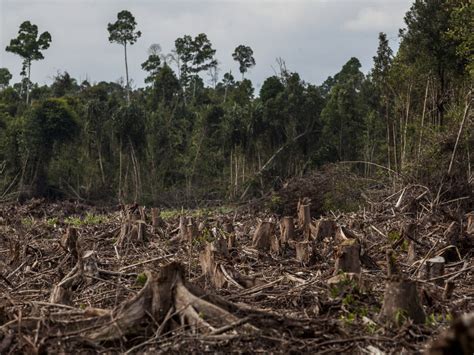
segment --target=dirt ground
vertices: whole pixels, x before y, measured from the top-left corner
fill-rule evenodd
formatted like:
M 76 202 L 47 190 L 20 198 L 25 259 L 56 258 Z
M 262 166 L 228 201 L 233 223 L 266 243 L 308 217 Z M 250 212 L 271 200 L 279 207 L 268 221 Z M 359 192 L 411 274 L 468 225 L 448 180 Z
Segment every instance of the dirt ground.
M 407 186 L 403 190 L 371 202 L 357 213 L 331 213 L 319 219 L 302 220 L 295 211 L 288 225 L 293 224 L 294 232 L 285 242 L 282 232 L 281 217 L 264 212 L 255 213 L 244 206 L 227 209 L 170 213 L 134 205 L 111 208 L 98 208 L 74 202 L 49 203 L 35 199 L 22 205 L 13 203 L 0 206 L 0 353 L 138 353 L 227 352 L 326 353 L 394 354 L 422 352 L 461 315 L 474 311 L 473 226 L 465 212 L 459 213 L 456 200 L 445 204 L 433 204 L 429 194 L 418 186 Z M 384 293 L 400 278 L 416 284 L 416 298 L 423 314 L 423 320 L 416 320 L 402 310 L 388 320 L 380 315 L 385 312 Z M 444 271 L 438 276 L 426 273 L 426 262 L 437 256 L 444 257 Z M 357 244 L 355 259 L 344 267 L 345 249 Z

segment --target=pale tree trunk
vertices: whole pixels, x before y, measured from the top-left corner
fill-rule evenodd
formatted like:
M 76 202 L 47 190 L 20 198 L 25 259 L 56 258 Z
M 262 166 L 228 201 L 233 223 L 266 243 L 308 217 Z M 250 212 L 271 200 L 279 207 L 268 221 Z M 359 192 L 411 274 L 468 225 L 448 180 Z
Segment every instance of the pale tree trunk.
M 126 86 L 127 102 L 130 103 L 130 93 L 129 78 L 128 69 L 127 50 L 127 45 L 128 44 L 124 43 L 124 51 L 125 61 L 126 79 Z
M 28 60 L 28 74 L 26 86 L 26 102 L 27 106 L 29 104 L 30 86 L 30 82 L 31 66 L 31 62 L 32 61 Z
M 429 86 L 429 79 L 428 77 L 426 85 L 424 101 L 423 106 L 421 121 L 420 133 L 419 138 L 418 146 L 417 159 L 417 163 L 418 163 L 420 158 L 421 152 L 421 148 L 423 135 L 424 125 L 426 110 L 428 96 Z

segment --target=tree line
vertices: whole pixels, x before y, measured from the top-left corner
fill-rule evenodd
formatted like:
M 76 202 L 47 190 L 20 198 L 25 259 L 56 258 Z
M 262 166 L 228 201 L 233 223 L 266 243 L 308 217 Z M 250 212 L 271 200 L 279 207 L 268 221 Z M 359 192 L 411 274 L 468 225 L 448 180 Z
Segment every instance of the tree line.
M 472 81 L 474 76 L 472 24 L 474 5 L 467 0 L 416 0 L 405 16 L 406 27 L 400 31 L 400 47 L 393 53 L 386 35 L 381 32 L 371 71 L 365 76 L 358 58 L 350 58 L 340 71 L 319 86 L 306 82 L 281 59 L 277 59 L 279 72 L 264 81 L 258 94 L 245 74 L 256 64 L 251 47 L 238 45 L 231 57 L 239 64 L 240 81 L 229 71 L 219 78 L 220 69 L 212 43 L 205 33 L 177 38 L 172 53 L 164 54 L 159 45 L 151 45 L 147 59 L 140 67 L 147 72 L 144 88 L 131 89 L 127 51 L 142 35 L 133 15 L 125 10 L 118 13 L 116 22 L 108 24 L 109 41 L 124 46 L 125 82 L 78 82 L 66 72 L 58 73 L 51 85 L 41 86 L 30 81 L 32 62 L 42 60 L 53 39 L 48 32 L 40 33 L 37 26 L 26 20 L 6 49 L 22 58 L 22 81 L 10 85 L 12 76 L 6 67 L 0 70 L 0 196 L 59 196 L 88 199 L 114 199 L 154 204 L 197 199 L 232 199 L 250 197 L 277 186 L 287 178 L 300 175 L 331 162 L 350 162 L 368 177 L 376 177 L 383 172 L 421 177 L 436 176 L 442 155 L 453 150 L 453 136 L 458 152 L 456 169 L 471 169 L 469 150 L 474 140 L 470 113 Z

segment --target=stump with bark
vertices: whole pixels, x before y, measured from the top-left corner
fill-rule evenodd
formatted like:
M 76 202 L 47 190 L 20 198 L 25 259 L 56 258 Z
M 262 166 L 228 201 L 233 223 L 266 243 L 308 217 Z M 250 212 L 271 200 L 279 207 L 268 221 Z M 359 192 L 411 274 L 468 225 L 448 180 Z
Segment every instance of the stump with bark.
M 303 241 L 301 242 L 295 242 L 294 245 L 296 253 L 296 258 L 302 265 L 306 266 L 310 266 L 315 264 L 317 260 L 317 254 L 314 245 L 311 241 Z
M 341 272 L 357 273 L 361 273 L 360 250 L 360 244 L 355 240 L 351 239 L 345 241 L 339 245 L 336 254 L 336 260 L 334 274 L 337 274 Z
M 394 325 L 401 325 L 405 319 L 410 318 L 417 324 L 424 323 L 425 319 L 425 313 L 419 300 L 417 286 L 415 281 L 410 280 L 397 277 L 393 277 L 388 280 L 386 284 L 382 308 L 379 315 L 379 320 Z
M 286 216 L 281 219 L 280 224 L 280 240 L 282 245 L 286 245 L 289 241 L 293 240 L 295 236 L 295 232 L 294 223 L 293 217 L 287 216 Z
M 331 220 L 323 219 L 319 219 L 321 220 L 316 221 L 314 231 L 311 236 L 317 241 L 321 241 L 327 238 L 328 239 L 334 239 L 336 236 L 336 234 L 338 227 L 336 222 Z
M 440 277 L 440 276 L 444 275 L 445 259 L 439 256 L 426 260 L 421 270 L 420 271 L 420 275 L 422 279 L 428 280 L 434 278 Z M 444 285 L 444 279 L 439 279 L 434 281 L 437 285 L 442 286 Z
M 252 247 L 264 253 L 267 253 L 271 251 L 278 253 L 279 251 L 279 242 L 276 236 L 275 231 L 275 226 L 273 222 L 265 221 L 260 222 L 260 223 L 255 231 L 252 241 Z
M 311 233 L 311 217 L 310 208 L 311 206 L 309 198 L 304 198 L 298 201 L 297 209 L 298 221 L 298 227 L 302 232 L 305 240 L 309 240 Z

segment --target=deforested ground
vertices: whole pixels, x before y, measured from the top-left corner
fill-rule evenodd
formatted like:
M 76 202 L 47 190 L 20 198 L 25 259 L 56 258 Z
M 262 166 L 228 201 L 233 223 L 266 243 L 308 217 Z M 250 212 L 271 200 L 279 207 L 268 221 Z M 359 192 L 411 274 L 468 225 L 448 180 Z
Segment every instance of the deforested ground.
M 473 351 L 474 265 L 472 255 L 474 243 L 474 215 L 459 212 L 459 201 L 437 204 L 431 192 L 422 186 L 408 185 L 396 192 L 375 198 L 357 213 L 329 213 L 317 218 L 311 215 L 311 199 L 300 198 L 293 213 L 271 214 L 261 205 L 243 205 L 216 209 L 163 211 L 134 204 L 113 207 L 99 208 L 72 201 L 52 202 L 32 200 L 22 204 L 12 202 L 0 206 L 0 353 L 155 353 L 209 352 L 346 353 L 415 353 L 430 350 L 432 354 Z

